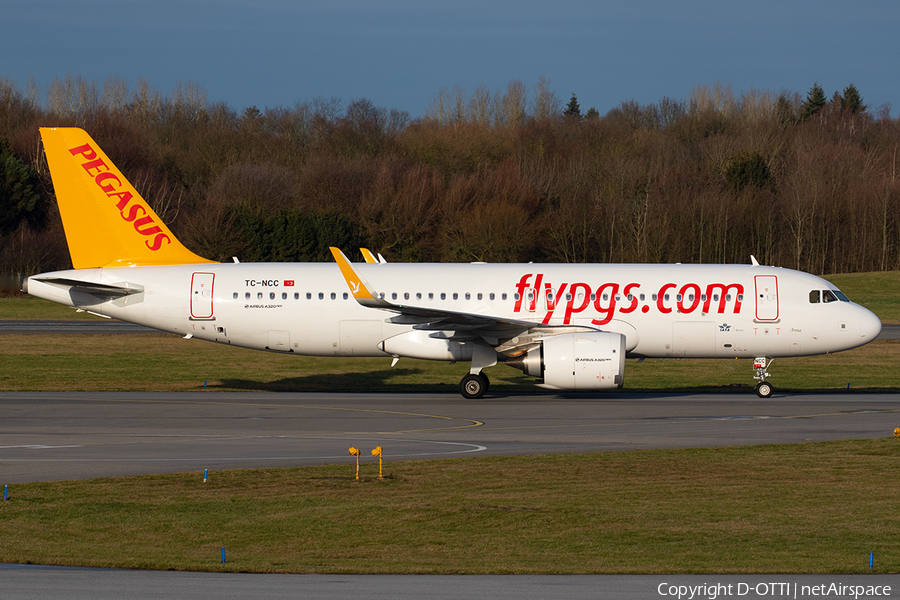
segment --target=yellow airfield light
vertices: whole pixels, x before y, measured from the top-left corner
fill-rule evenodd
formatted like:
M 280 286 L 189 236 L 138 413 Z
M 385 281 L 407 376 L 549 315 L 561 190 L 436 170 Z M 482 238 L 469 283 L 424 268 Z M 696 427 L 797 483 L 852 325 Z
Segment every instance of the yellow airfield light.
M 359 480 L 359 462 L 360 450 L 354 447 L 349 447 L 349 454 L 356 456 L 356 480 Z
M 382 468 L 383 450 L 381 446 L 378 446 L 370 452 L 374 458 L 376 455 L 379 459 L 379 480 L 383 480 Z

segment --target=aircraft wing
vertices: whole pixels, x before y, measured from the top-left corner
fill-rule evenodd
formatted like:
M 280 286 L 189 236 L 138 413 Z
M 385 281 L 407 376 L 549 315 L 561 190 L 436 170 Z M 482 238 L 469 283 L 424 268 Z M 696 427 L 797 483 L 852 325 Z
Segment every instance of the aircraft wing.
M 346 281 L 351 293 L 358 303 L 364 306 L 398 314 L 388 319 L 390 323 L 410 325 L 415 329 L 436 331 L 451 330 L 458 332 L 469 332 L 483 338 L 495 347 L 504 340 L 528 333 L 527 339 L 521 341 L 527 344 L 531 342 L 533 337 L 575 331 L 598 331 L 594 328 L 579 326 L 550 326 L 532 321 L 513 319 L 427 307 L 413 306 L 391 302 L 383 298 L 368 281 L 358 273 L 340 249 L 331 247 L 332 253 Z M 519 345 L 503 344 L 503 350 L 508 351 Z

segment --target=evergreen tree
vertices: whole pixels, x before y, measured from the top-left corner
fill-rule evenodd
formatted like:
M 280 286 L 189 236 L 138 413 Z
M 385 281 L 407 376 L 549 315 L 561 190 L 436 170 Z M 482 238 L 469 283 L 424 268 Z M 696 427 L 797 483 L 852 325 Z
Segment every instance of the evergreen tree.
M 38 176 L 35 170 L 13 154 L 6 139 L 2 139 L 0 143 L 0 234 L 15 230 L 23 220 L 35 225 L 40 219 L 39 201 L 40 197 L 37 191 Z
M 854 114 L 865 112 L 867 106 L 863 104 L 861 95 L 855 86 L 852 83 L 844 89 L 840 104 L 841 111 L 844 112 L 848 111 Z
M 569 102 L 564 112 L 564 115 L 570 117 L 574 117 L 579 120 L 582 118 L 578 101 L 575 93 L 573 93 Z
M 809 119 L 820 111 L 825 105 L 827 101 L 823 88 L 816 82 L 808 93 L 806 101 L 802 104 L 801 119 L 804 121 Z
M 785 93 L 781 93 L 776 101 L 775 110 L 775 119 L 781 124 L 786 126 L 796 121 L 795 111 Z
M 589 108 L 585 116 L 586 119 L 595 119 L 593 120 L 599 119 L 600 115 L 596 108 L 592 107 L 590 108 Z

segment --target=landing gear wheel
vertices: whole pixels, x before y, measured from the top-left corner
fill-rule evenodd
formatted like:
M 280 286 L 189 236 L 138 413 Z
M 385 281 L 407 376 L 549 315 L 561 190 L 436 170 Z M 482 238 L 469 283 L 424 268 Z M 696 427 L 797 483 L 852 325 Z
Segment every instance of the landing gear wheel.
M 480 399 L 486 393 L 489 383 L 486 377 L 481 374 L 468 374 L 460 381 L 460 393 L 467 399 Z
M 765 382 L 760 382 L 756 387 L 756 391 L 757 395 L 761 398 L 767 398 L 771 396 L 773 392 L 773 387 L 769 384 Z

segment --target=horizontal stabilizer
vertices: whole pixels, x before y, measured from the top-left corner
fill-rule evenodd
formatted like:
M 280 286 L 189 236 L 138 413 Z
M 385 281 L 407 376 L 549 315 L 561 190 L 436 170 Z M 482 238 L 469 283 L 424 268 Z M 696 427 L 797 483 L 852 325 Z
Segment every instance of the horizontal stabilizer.
M 107 284 L 60 277 L 32 277 L 30 279 L 58 287 L 68 291 L 86 294 L 102 298 L 119 298 L 144 292 L 144 286 L 129 284 L 124 282 L 120 284 Z

